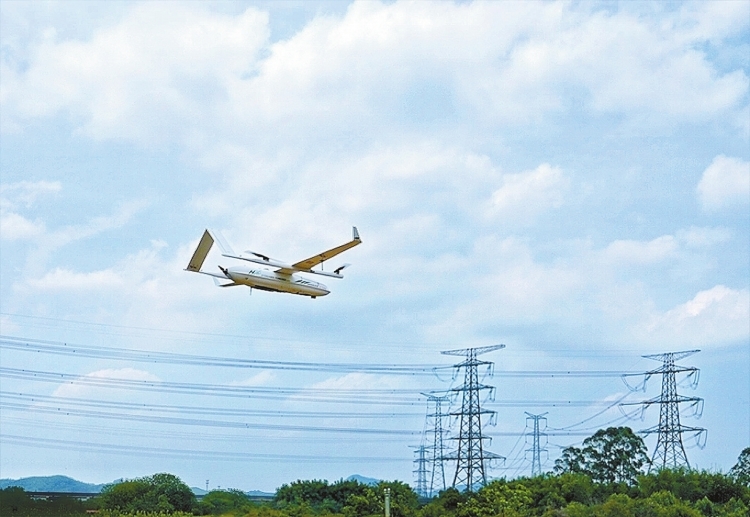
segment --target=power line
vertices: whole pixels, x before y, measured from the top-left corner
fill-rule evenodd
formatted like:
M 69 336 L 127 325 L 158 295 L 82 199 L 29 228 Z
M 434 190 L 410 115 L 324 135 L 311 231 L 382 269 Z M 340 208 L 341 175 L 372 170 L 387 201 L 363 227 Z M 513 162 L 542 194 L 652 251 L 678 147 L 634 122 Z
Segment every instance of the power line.
M 81 385 L 106 388 L 165 393 L 176 393 L 206 395 L 225 397 L 296 401 L 305 402 L 417 406 L 421 404 L 419 397 L 420 392 L 416 389 L 393 389 L 315 388 L 266 387 L 139 380 L 110 377 L 91 376 L 45 371 L 0 367 L 0 378 L 73 385 Z M 493 406 L 514 407 L 534 406 L 539 407 L 574 407 L 602 405 L 609 405 L 610 401 L 582 400 L 504 400 L 491 402 Z
M 128 421 L 133 421 L 192 426 L 263 430 L 314 432 L 354 434 L 375 434 L 405 436 L 415 436 L 421 433 L 408 430 L 322 426 L 311 426 L 235 421 L 225 421 L 214 419 L 208 420 L 170 416 L 115 412 L 69 407 L 62 408 L 58 405 L 36 404 L 32 406 L 10 402 L 0 402 L 0 409 L 7 411 L 18 411 L 53 414 L 63 416 L 75 416 Z
M 22 428 L 29 429 L 23 435 L 29 435 L 41 429 L 62 430 L 84 431 L 86 436 L 94 434 L 102 434 L 109 438 L 113 436 L 123 437 L 128 436 L 142 438 L 167 439 L 171 442 L 178 438 L 189 440 L 198 440 L 202 443 L 215 442 L 223 442 L 235 444 L 246 444 L 250 436 L 248 432 L 256 430 L 239 429 L 237 433 L 228 434 L 213 430 L 209 433 L 179 431 L 172 427 L 162 430 L 151 427 L 146 428 L 126 427 L 120 425 L 116 427 L 102 425 L 88 421 L 84 423 L 68 422 L 66 418 L 58 418 L 76 415 L 55 415 L 54 421 L 36 418 L 20 418 L 2 414 L 2 421 L 5 430 L 9 429 L 11 424 L 17 424 Z M 328 436 L 319 434 L 306 436 L 304 440 L 304 444 L 319 443 L 333 443 L 340 444 L 344 441 L 354 441 L 358 444 L 374 442 L 381 443 L 388 442 L 403 443 L 403 438 L 399 436 L 390 436 L 359 434 L 352 434 L 350 439 L 347 435 L 339 434 Z M 288 442 L 288 436 L 282 435 L 273 429 L 266 433 L 253 432 L 252 438 L 267 443 L 274 441 Z
M 59 384 L 75 384 L 91 386 L 168 393 L 181 393 L 243 398 L 248 397 L 258 398 L 337 403 L 352 403 L 352 396 L 359 396 L 358 403 L 405 405 L 419 405 L 418 390 L 396 389 L 306 388 L 270 387 L 257 387 L 160 381 L 139 380 L 105 377 L 83 376 L 72 374 L 44 371 L 0 367 L 0 377 Z
M 374 412 L 336 412 L 314 411 L 271 410 L 208 407 L 177 405 L 153 404 L 113 401 L 105 401 L 86 398 L 55 396 L 0 391 L 0 399 L 5 399 L 25 401 L 29 403 L 44 403 L 65 405 L 74 407 L 120 409 L 138 411 L 159 411 L 165 413 L 194 414 L 222 416 L 288 417 L 299 418 L 341 418 L 376 419 L 419 416 L 419 413 Z
M 196 355 L 105 346 L 73 344 L 65 342 L 32 339 L 0 335 L 0 349 L 78 357 L 97 358 L 153 363 L 253 369 L 350 373 L 354 372 L 412 376 L 423 375 L 434 376 L 440 372 L 452 369 L 453 365 L 385 364 L 299 362 L 262 360 Z M 620 377 L 632 373 L 625 371 L 591 370 L 520 370 L 495 372 L 495 376 L 513 378 L 572 378 Z
M 364 343 L 359 339 L 355 341 L 347 340 L 340 340 L 334 341 L 327 339 L 318 341 L 307 338 L 303 339 L 296 337 L 291 338 L 256 334 L 227 334 L 216 332 L 203 332 L 128 325 L 121 325 L 87 321 L 66 319 L 44 316 L 4 312 L 0 311 L 0 315 L 18 319 L 62 324 L 68 327 L 75 325 L 87 326 L 99 329 L 115 329 L 118 333 L 103 333 L 107 335 L 123 335 L 122 331 L 139 331 L 178 337 L 181 342 L 185 342 L 187 337 L 193 336 L 202 340 L 206 338 L 241 340 L 243 346 L 250 340 L 295 343 L 303 345 L 314 343 L 330 345 L 335 344 L 343 345 L 352 344 L 365 348 L 402 347 L 407 346 L 411 349 L 434 351 L 447 344 L 438 342 L 425 344 L 421 342 L 409 341 L 392 341 L 373 343 Z M 508 353 L 519 355 L 542 353 L 549 355 L 559 353 L 567 357 L 577 356 L 586 357 L 631 357 L 638 349 L 617 349 L 610 347 L 603 348 L 573 349 L 569 347 L 559 348 L 538 348 L 533 351 L 516 350 Z M 44 328 L 56 328 L 50 325 L 35 325 L 16 323 L 20 326 L 26 326 Z
M 403 461 L 402 457 L 366 456 L 332 456 L 328 454 L 319 456 L 309 455 L 250 453 L 239 451 L 217 451 L 178 449 L 89 442 L 23 436 L 2 433 L 0 439 L 4 443 L 37 448 L 45 448 L 59 450 L 69 450 L 83 452 L 95 452 L 124 455 L 130 455 L 135 454 L 158 457 L 169 457 L 226 461 L 245 461 L 252 460 L 337 463 L 336 462 L 356 463 L 365 462 L 394 462 Z
M 295 362 L 231 358 L 184 354 L 156 351 L 86 345 L 71 344 L 63 342 L 35 340 L 8 336 L 0 336 L 0 348 L 4 349 L 80 357 L 113 359 L 143 362 L 206 366 L 276 370 L 378 373 L 387 373 L 393 375 L 433 375 L 436 370 L 452 368 L 450 366 L 426 365 L 417 365 L 336 363 Z

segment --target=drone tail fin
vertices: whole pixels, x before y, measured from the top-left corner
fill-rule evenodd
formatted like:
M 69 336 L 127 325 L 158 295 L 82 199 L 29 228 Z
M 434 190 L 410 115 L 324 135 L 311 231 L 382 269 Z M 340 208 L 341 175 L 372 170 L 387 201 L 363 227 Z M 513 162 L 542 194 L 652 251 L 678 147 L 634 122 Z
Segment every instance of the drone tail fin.
M 188 265 L 186 269 L 188 271 L 199 272 L 214 242 L 214 240 L 211 234 L 208 230 L 205 230 L 203 235 Z

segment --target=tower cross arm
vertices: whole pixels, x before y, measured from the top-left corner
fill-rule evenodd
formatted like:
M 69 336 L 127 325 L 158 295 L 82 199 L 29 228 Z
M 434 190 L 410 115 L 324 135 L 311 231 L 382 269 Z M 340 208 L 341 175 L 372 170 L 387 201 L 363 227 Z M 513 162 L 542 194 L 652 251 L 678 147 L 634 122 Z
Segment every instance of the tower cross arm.
M 493 345 L 481 347 L 460 349 L 441 351 L 441 354 L 445 355 L 464 356 L 469 356 L 472 352 L 476 355 L 482 354 L 501 349 L 507 346 L 503 344 L 496 344 L 498 345 Z
M 659 361 L 664 361 L 670 359 L 674 361 L 678 361 L 684 358 L 694 354 L 700 352 L 699 348 L 694 350 L 683 351 L 677 352 L 670 352 L 666 353 L 656 354 L 643 355 L 642 357 Z

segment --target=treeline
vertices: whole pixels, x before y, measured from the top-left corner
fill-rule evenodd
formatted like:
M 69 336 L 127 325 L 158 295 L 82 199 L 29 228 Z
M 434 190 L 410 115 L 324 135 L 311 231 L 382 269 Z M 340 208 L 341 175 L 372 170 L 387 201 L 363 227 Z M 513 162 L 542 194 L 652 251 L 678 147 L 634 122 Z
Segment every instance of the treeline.
M 100 517 L 186 517 L 196 515 L 220 515 L 240 517 L 382 517 L 384 513 L 384 489 L 390 489 L 390 517 L 750 517 L 750 446 L 742 452 L 737 463 L 727 474 L 685 469 L 664 469 L 648 474 L 642 472 L 648 461 L 638 439 L 628 428 L 612 428 L 599 431 L 584 442 L 582 448 L 567 448 L 556 462 L 554 473 L 511 480 L 495 480 L 473 492 L 448 488 L 432 499 L 421 498 L 406 484 L 398 481 L 384 482 L 372 486 L 353 481 L 297 481 L 280 486 L 272 501 L 260 503 L 252 501 L 240 490 L 213 490 L 198 500 L 187 485 L 174 475 L 160 474 L 108 485 L 97 498 L 83 502 L 63 497 L 48 501 L 35 501 L 19 487 L 0 490 L 0 516 L 30 517 L 47 515 L 60 517 L 79 516 L 94 512 Z

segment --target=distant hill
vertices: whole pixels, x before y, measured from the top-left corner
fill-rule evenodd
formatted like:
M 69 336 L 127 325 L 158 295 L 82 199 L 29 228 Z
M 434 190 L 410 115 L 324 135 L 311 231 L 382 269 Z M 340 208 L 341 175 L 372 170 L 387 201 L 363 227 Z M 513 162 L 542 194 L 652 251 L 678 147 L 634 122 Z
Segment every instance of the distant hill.
M 0 479 L 0 489 L 14 486 L 22 488 L 28 492 L 55 492 L 78 493 L 99 493 L 106 484 L 95 484 L 85 483 L 66 476 L 58 475 L 53 476 L 47 476 L 31 477 L 16 479 Z M 276 494 L 254 490 L 245 492 L 248 496 L 255 497 L 264 497 L 271 498 Z M 202 496 L 207 493 L 205 490 L 197 487 L 190 487 L 193 493 L 197 496 Z M 122 480 L 116 480 L 113 482 L 118 482 Z
M 69 492 L 92 493 L 99 493 L 106 484 L 93 484 L 81 482 L 66 476 L 58 475 L 50 476 L 31 477 L 16 479 L 0 479 L 0 489 L 6 488 L 12 486 L 20 487 L 29 492 Z
M 345 481 L 356 481 L 362 484 L 373 486 L 377 485 L 381 480 L 376 479 L 363 476 L 356 474 L 347 477 Z
M 275 496 L 275 493 L 270 493 L 256 490 L 252 490 L 250 491 L 246 491 L 245 494 L 250 497 L 258 497 L 271 498 Z

